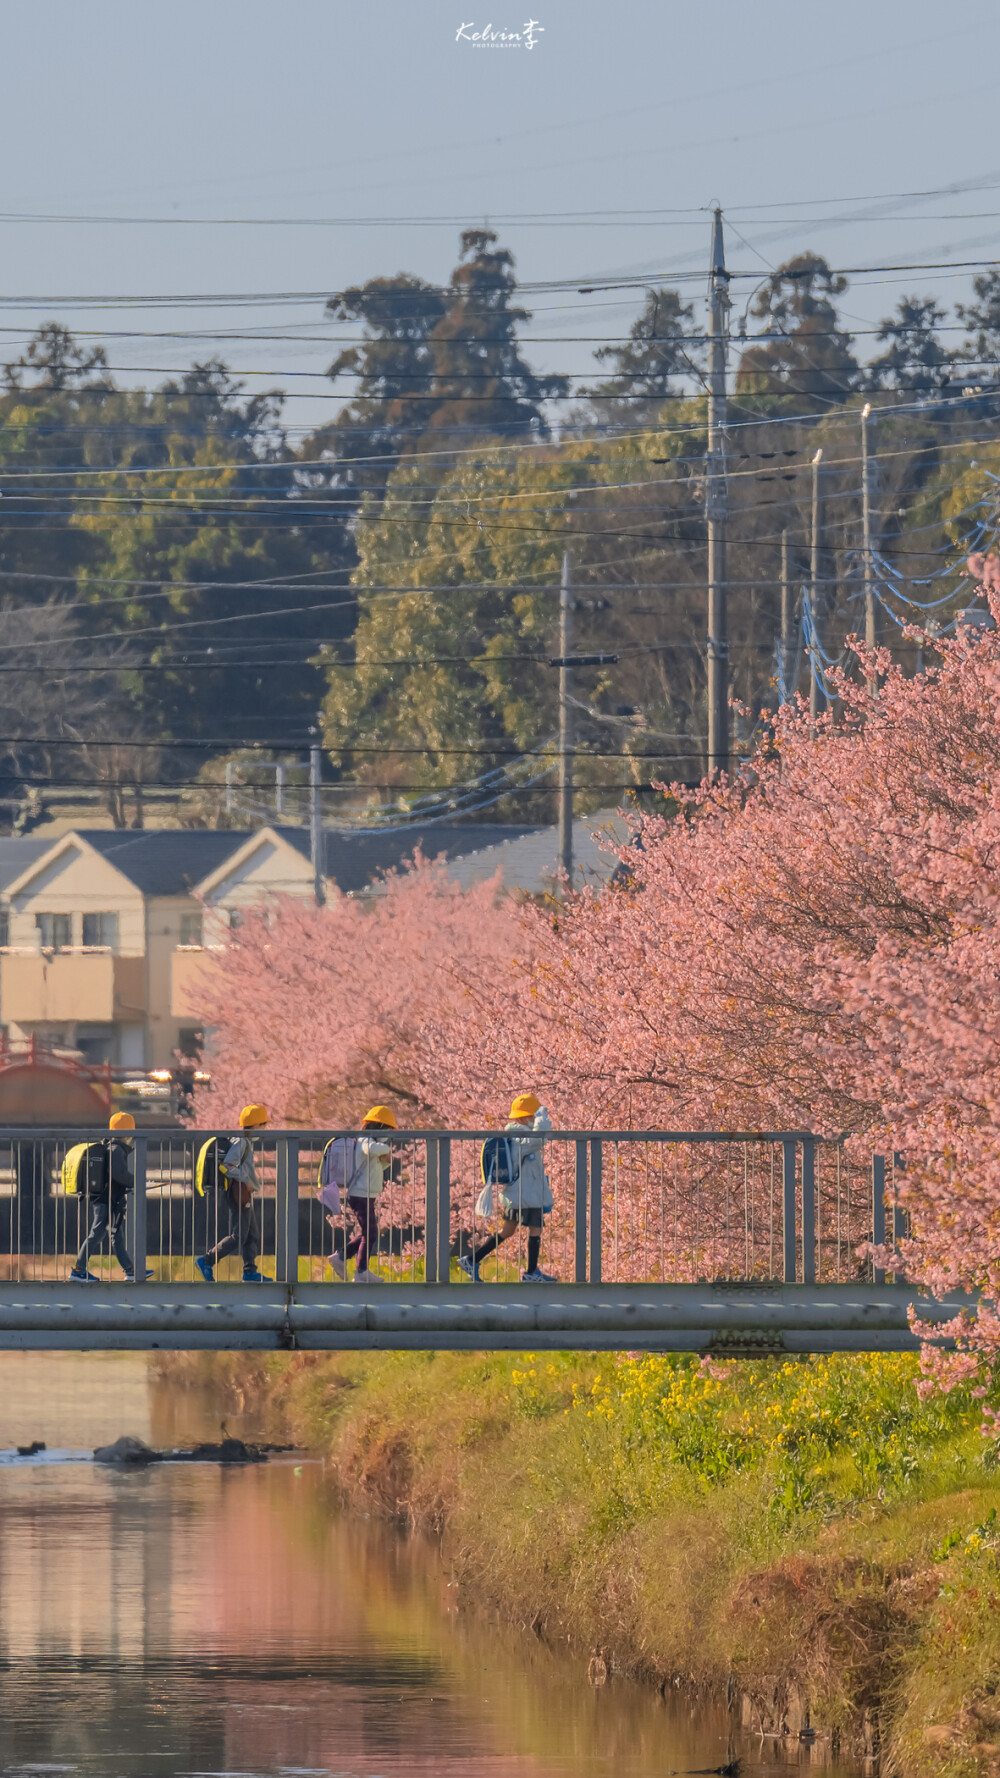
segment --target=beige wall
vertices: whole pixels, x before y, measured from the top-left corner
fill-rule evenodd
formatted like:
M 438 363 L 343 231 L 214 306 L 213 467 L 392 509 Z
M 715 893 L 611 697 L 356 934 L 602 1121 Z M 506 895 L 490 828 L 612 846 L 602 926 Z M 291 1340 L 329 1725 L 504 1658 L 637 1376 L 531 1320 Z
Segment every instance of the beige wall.
M 111 864 L 84 845 L 72 843 L 43 870 L 32 876 L 21 892 L 7 897 L 10 911 L 10 948 L 38 949 L 35 913 L 69 913 L 72 922 L 71 937 L 74 945 L 82 945 L 82 914 L 94 912 L 118 913 L 119 954 L 141 956 L 145 949 L 143 895 Z
M 81 841 L 69 837 L 60 853 L 27 876 L 23 888 L 6 896 L 10 919 L 8 951 L 0 953 L 0 1018 L 14 1038 L 45 1033 L 75 1043 L 77 1026 L 115 1026 L 127 1052 L 120 1057 L 130 1066 L 169 1067 L 175 1058 L 181 1030 L 202 1024 L 198 983 L 200 950 L 181 946 L 181 924 L 184 914 L 203 913 L 205 945 L 219 944 L 229 928 L 229 912 L 260 904 L 276 893 L 312 894 L 312 875 L 308 859 L 266 829 L 252 839 L 225 872 L 205 883 L 204 902 L 195 895 L 145 898 L 116 867 Z M 35 914 L 69 914 L 72 947 L 82 947 L 82 915 L 107 911 L 118 916 L 118 954 L 95 950 L 40 954 Z
M 107 952 L 91 951 L 80 953 L 67 952 L 37 956 L 9 951 L 0 958 L 0 1003 L 6 1020 L 22 1025 L 33 1023 L 135 1023 L 143 1020 L 146 1003 L 144 959 L 137 957 L 116 957 Z

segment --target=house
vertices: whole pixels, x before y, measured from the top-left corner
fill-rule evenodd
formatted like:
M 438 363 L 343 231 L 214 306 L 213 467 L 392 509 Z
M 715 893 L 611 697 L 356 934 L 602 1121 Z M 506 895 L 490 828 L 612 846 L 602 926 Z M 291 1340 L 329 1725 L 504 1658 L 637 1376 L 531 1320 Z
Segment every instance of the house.
M 13 1043 L 33 1037 L 51 1045 L 76 1049 L 89 1061 L 136 1069 L 169 1067 L 178 1053 L 195 1054 L 201 1038 L 199 979 L 205 952 L 252 907 L 277 894 L 313 895 L 314 887 L 308 829 L 276 825 L 251 832 L 173 829 L 141 830 L 78 829 L 49 839 L 37 836 L 0 839 L 0 1027 Z M 326 830 L 325 895 L 364 893 L 381 873 L 399 866 L 419 846 L 428 857 L 484 853 L 500 833 L 516 841 L 547 830 L 527 827 L 502 828 L 445 824 L 374 831 Z
M 531 895 L 552 894 L 559 884 L 558 829 L 551 826 L 517 832 L 494 826 L 484 846 L 447 858 L 448 876 L 464 888 L 498 875 L 503 888 Z M 611 880 L 620 865 L 613 848 L 627 842 L 630 824 L 618 809 L 605 809 L 573 821 L 573 889 L 598 889 Z

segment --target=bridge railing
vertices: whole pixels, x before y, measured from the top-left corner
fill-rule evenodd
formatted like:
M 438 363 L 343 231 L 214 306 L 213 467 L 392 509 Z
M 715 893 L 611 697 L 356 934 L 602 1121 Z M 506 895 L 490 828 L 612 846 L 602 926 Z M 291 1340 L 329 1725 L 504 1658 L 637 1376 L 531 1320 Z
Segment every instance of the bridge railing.
M 848 1145 L 822 1141 L 805 1132 L 556 1131 L 546 1140 L 544 1159 L 553 1201 L 542 1232 L 542 1266 L 565 1282 L 883 1282 L 864 1248 L 871 1243 L 893 1247 L 902 1230 L 894 1159 L 875 1155 L 859 1161 Z M 498 1222 L 477 1212 L 483 1131 L 403 1131 L 392 1135 L 393 1176 L 377 1206 L 380 1234 L 373 1266 L 386 1281 L 441 1283 L 462 1280 L 454 1262 L 477 1251 Z M 98 1139 L 97 1131 L 0 1130 L 0 1282 L 65 1278 L 89 1225 L 93 1206 L 85 1193 L 69 1197 L 61 1187 L 62 1162 L 74 1143 Z M 139 1131 L 135 1139 L 135 1187 L 128 1197 L 124 1233 L 137 1273 L 165 1282 L 195 1278 L 194 1261 L 228 1231 L 228 1206 L 222 1193 L 197 1194 L 194 1177 L 196 1151 L 211 1133 Z M 343 1259 L 356 1225 L 348 1208 L 330 1222 L 315 1192 L 322 1149 L 335 1131 L 267 1132 L 253 1142 L 261 1185 L 255 1201 L 261 1232 L 260 1269 L 281 1281 L 332 1280 L 331 1255 Z M 529 1229 L 520 1226 L 481 1266 L 486 1281 L 515 1280 L 525 1267 Z M 106 1248 L 91 1257 L 90 1271 L 99 1276 L 121 1276 Z M 218 1278 L 241 1277 L 239 1255 L 219 1263 Z

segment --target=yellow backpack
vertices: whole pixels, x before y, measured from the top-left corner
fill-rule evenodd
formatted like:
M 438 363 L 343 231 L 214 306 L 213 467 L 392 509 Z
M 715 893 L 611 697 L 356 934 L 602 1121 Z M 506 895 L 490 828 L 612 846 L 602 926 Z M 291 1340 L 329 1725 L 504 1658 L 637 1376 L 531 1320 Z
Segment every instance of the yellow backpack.
M 214 1137 L 207 1140 L 198 1151 L 195 1172 L 195 1183 L 198 1194 L 204 1197 L 207 1189 L 215 1189 L 220 1182 L 224 1188 L 228 1190 L 229 1183 L 222 1161 L 224 1151 L 219 1137 Z
M 90 1177 L 90 1167 L 99 1160 L 102 1164 L 101 1184 L 106 1183 L 107 1169 L 107 1156 L 104 1142 L 78 1143 L 67 1152 L 61 1168 L 61 1185 L 65 1195 L 77 1195 L 94 1188 L 95 1181 Z

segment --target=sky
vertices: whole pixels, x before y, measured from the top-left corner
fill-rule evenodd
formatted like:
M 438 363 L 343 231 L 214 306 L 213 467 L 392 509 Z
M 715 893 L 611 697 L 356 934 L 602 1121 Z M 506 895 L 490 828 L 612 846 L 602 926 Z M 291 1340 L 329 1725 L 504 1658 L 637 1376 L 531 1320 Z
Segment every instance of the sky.
M 595 344 L 625 335 L 649 283 L 676 279 L 701 316 L 711 205 L 724 207 L 737 325 L 759 281 L 781 260 L 810 247 L 839 269 L 936 264 L 936 269 L 856 272 L 842 304 L 862 357 L 875 348 L 869 333 L 905 294 L 934 295 L 945 310 L 968 298 L 975 264 L 1000 255 L 1000 151 L 993 108 L 1000 21 L 994 0 L 972 0 L 951 18 L 929 0 L 768 0 L 536 0 L 532 48 L 523 41 L 528 8 L 506 0 L 292 0 L 174 0 L 160 7 L 123 0 L 40 0 L 14 8 L 7 0 L 0 92 L 0 360 L 16 357 L 33 328 L 51 318 L 103 343 L 122 383 L 149 382 L 217 353 L 255 389 L 284 387 L 293 437 L 330 417 L 350 390 L 323 375 L 346 329 L 324 320 L 324 294 L 400 269 L 443 282 L 455 263 L 460 228 L 488 221 L 514 253 L 533 316 L 525 331 L 525 354 L 538 368 L 590 375 Z M 580 295 L 578 286 L 629 277 L 634 289 Z M 474 41 L 485 26 L 523 40 Z

